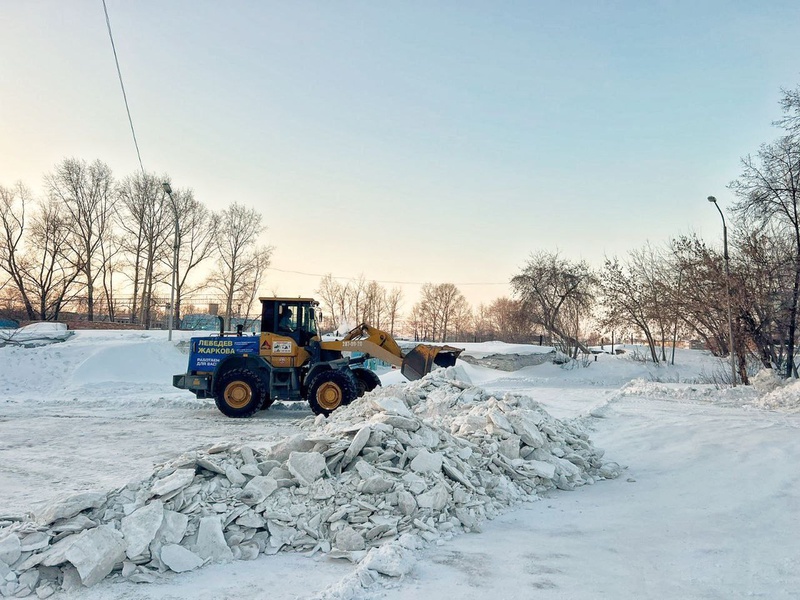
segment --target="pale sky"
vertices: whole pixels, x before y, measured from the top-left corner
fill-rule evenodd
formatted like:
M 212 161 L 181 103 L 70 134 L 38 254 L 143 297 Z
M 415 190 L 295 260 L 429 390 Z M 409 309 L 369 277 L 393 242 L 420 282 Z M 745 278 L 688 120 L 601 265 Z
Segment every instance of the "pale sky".
M 798 1 L 439 2 L 106 0 L 145 170 L 169 174 L 175 187 L 192 187 L 197 198 L 216 211 L 235 201 L 261 210 L 268 228 L 263 238 L 276 249 L 263 292 L 312 295 L 322 273 L 390 282 L 455 282 L 474 305 L 509 293 L 507 282 L 536 250 L 559 248 L 565 255 L 599 264 L 604 254 L 615 255 L 694 230 L 715 243 L 722 237 L 719 215 L 705 198 L 714 194 L 725 211 L 734 201 L 726 185 L 740 173 L 739 158 L 777 137 L 780 90 L 800 84 L 800 5 Z M 0 0 L 0 185 L 22 181 L 40 193 L 42 176 L 64 157 L 104 160 L 120 178 L 139 169 L 115 67 L 101 0 Z M 414 304 L 420 286 L 406 285 L 404 309 Z

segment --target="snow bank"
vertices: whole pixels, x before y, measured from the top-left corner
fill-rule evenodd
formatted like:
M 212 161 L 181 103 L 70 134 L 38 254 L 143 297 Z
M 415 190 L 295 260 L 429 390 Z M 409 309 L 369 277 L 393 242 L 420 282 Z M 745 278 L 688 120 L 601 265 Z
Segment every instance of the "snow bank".
M 685 403 L 701 402 L 712 403 L 723 406 L 743 406 L 752 403 L 756 393 L 754 389 L 746 386 L 728 387 L 718 387 L 712 384 L 695 384 L 663 383 L 646 380 L 640 378 L 630 381 L 619 390 L 618 396 L 639 396 L 668 401 L 679 401 Z
M 413 567 L 415 547 L 465 531 L 480 531 L 482 522 L 551 488 L 568 489 L 618 475 L 618 465 L 602 462 L 602 451 L 594 448 L 579 426 L 555 420 L 530 397 L 509 394 L 500 399 L 471 384 L 460 367 L 437 371 L 414 383 L 379 389 L 326 418 L 307 419 L 304 433 L 286 439 L 264 451 L 224 445 L 186 454 L 157 468 L 151 477 L 108 493 L 86 493 L 48 505 L 32 520 L 0 519 L 0 594 L 21 597 L 34 593 L 43 599 L 60 589 L 90 585 L 112 574 L 133 582 L 156 581 L 163 573 L 188 571 L 208 563 L 255 557 L 285 550 L 320 552 L 359 563 L 356 571 L 325 597 L 349 598 L 383 576 L 400 577 Z
M 188 392 L 179 392 L 171 386 L 173 374 L 185 372 L 188 357 L 179 351 L 173 343 L 167 341 L 165 332 L 121 331 L 88 331 L 80 330 L 63 343 L 36 347 L 17 345 L 0 348 L 0 391 L 5 402 L 17 402 L 80 403 L 88 405 L 95 403 L 121 405 L 127 403 L 161 405 L 166 404 L 185 407 L 208 406 L 209 402 L 201 402 Z
M 185 356 L 179 363 L 175 359 L 175 348 L 169 344 L 161 341 L 146 340 L 137 342 L 125 342 L 101 346 L 89 356 L 72 372 L 69 383 L 74 386 L 103 382 L 108 383 L 132 382 L 139 383 L 170 383 L 176 368 L 185 370 Z
M 511 344 L 499 341 L 488 341 L 490 342 L 470 343 L 465 343 L 461 342 L 456 345 L 465 349 L 463 354 L 478 359 L 499 355 L 508 355 L 512 354 L 517 355 L 550 354 L 554 352 L 554 348 L 550 346 L 541 346 L 530 344 Z
M 63 323 L 51 322 L 41 322 L 39 323 L 33 323 L 17 329 L 0 331 L 0 347 L 7 345 L 21 345 L 29 348 L 62 342 L 74 335 L 73 331 L 68 330 L 67 325 Z
M 686 403 L 712 403 L 719 406 L 736 407 L 750 407 L 762 410 L 773 410 L 787 412 L 800 412 L 800 380 L 783 380 L 770 369 L 762 369 L 752 380 L 752 386 L 721 387 L 711 384 L 668 384 L 638 379 L 632 380 L 620 389 L 615 398 L 626 396 L 639 396 L 653 399 Z

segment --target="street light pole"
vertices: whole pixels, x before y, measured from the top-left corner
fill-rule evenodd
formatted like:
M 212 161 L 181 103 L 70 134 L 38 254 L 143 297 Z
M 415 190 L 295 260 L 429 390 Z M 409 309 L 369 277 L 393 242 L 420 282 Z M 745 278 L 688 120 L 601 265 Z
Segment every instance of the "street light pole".
M 172 341 L 172 335 L 175 309 L 174 308 L 177 280 L 178 257 L 179 241 L 180 236 L 179 227 L 179 222 L 176 203 L 175 203 L 171 186 L 167 181 L 161 184 L 164 192 L 169 196 L 174 215 L 175 223 L 175 229 L 173 249 L 173 265 L 169 313 L 168 336 L 168 341 Z
M 723 228 L 724 255 L 726 278 L 727 308 L 729 329 L 730 349 L 730 357 L 732 377 L 732 383 L 735 388 L 737 380 L 734 347 L 735 349 L 732 321 L 731 294 L 730 291 L 730 276 L 729 257 L 727 235 L 727 229 L 723 213 L 717 203 L 717 199 L 713 196 L 708 196 L 708 201 L 714 204 L 722 218 Z

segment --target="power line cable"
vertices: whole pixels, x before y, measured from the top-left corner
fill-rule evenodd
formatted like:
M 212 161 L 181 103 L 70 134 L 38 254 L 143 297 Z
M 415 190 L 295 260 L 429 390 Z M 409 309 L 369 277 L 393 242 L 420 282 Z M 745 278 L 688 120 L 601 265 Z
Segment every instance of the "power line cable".
M 108 32 L 112 48 L 117 71 L 126 109 L 127 114 L 138 159 L 142 173 L 145 173 L 135 132 L 123 79 L 119 63 L 108 12 L 106 2 L 106 0 L 102 0 Z
M 268 270 L 286 273 L 317 277 L 324 277 L 329 274 L 325 274 L 311 273 L 293 270 L 288 270 L 271 267 L 267 267 Z M 371 280 L 377 283 L 386 284 L 413 285 L 423 285 L 430 282 L 403 281 L 383 280 Z M 510 282 L 451 282 L 455 285 L 467 286 L 474 285 L 508 285 Z M 334 279 L 341 280 L 355 281 L 358 278 L 343 276 L 330 276 Z

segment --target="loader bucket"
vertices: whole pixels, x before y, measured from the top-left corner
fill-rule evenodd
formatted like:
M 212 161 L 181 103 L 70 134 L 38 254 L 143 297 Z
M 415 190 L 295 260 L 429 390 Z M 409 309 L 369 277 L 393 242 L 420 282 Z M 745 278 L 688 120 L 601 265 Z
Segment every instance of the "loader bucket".
M 408 379 L 412 381 L 421 378 L 433 370 L 434 366 L 445 367 L 454 366 L 457 358 L 463 350 L 449 346 L 434 346 L 420 344 L 410 351 L 404 356 L 401 368 L 401 373 Z

